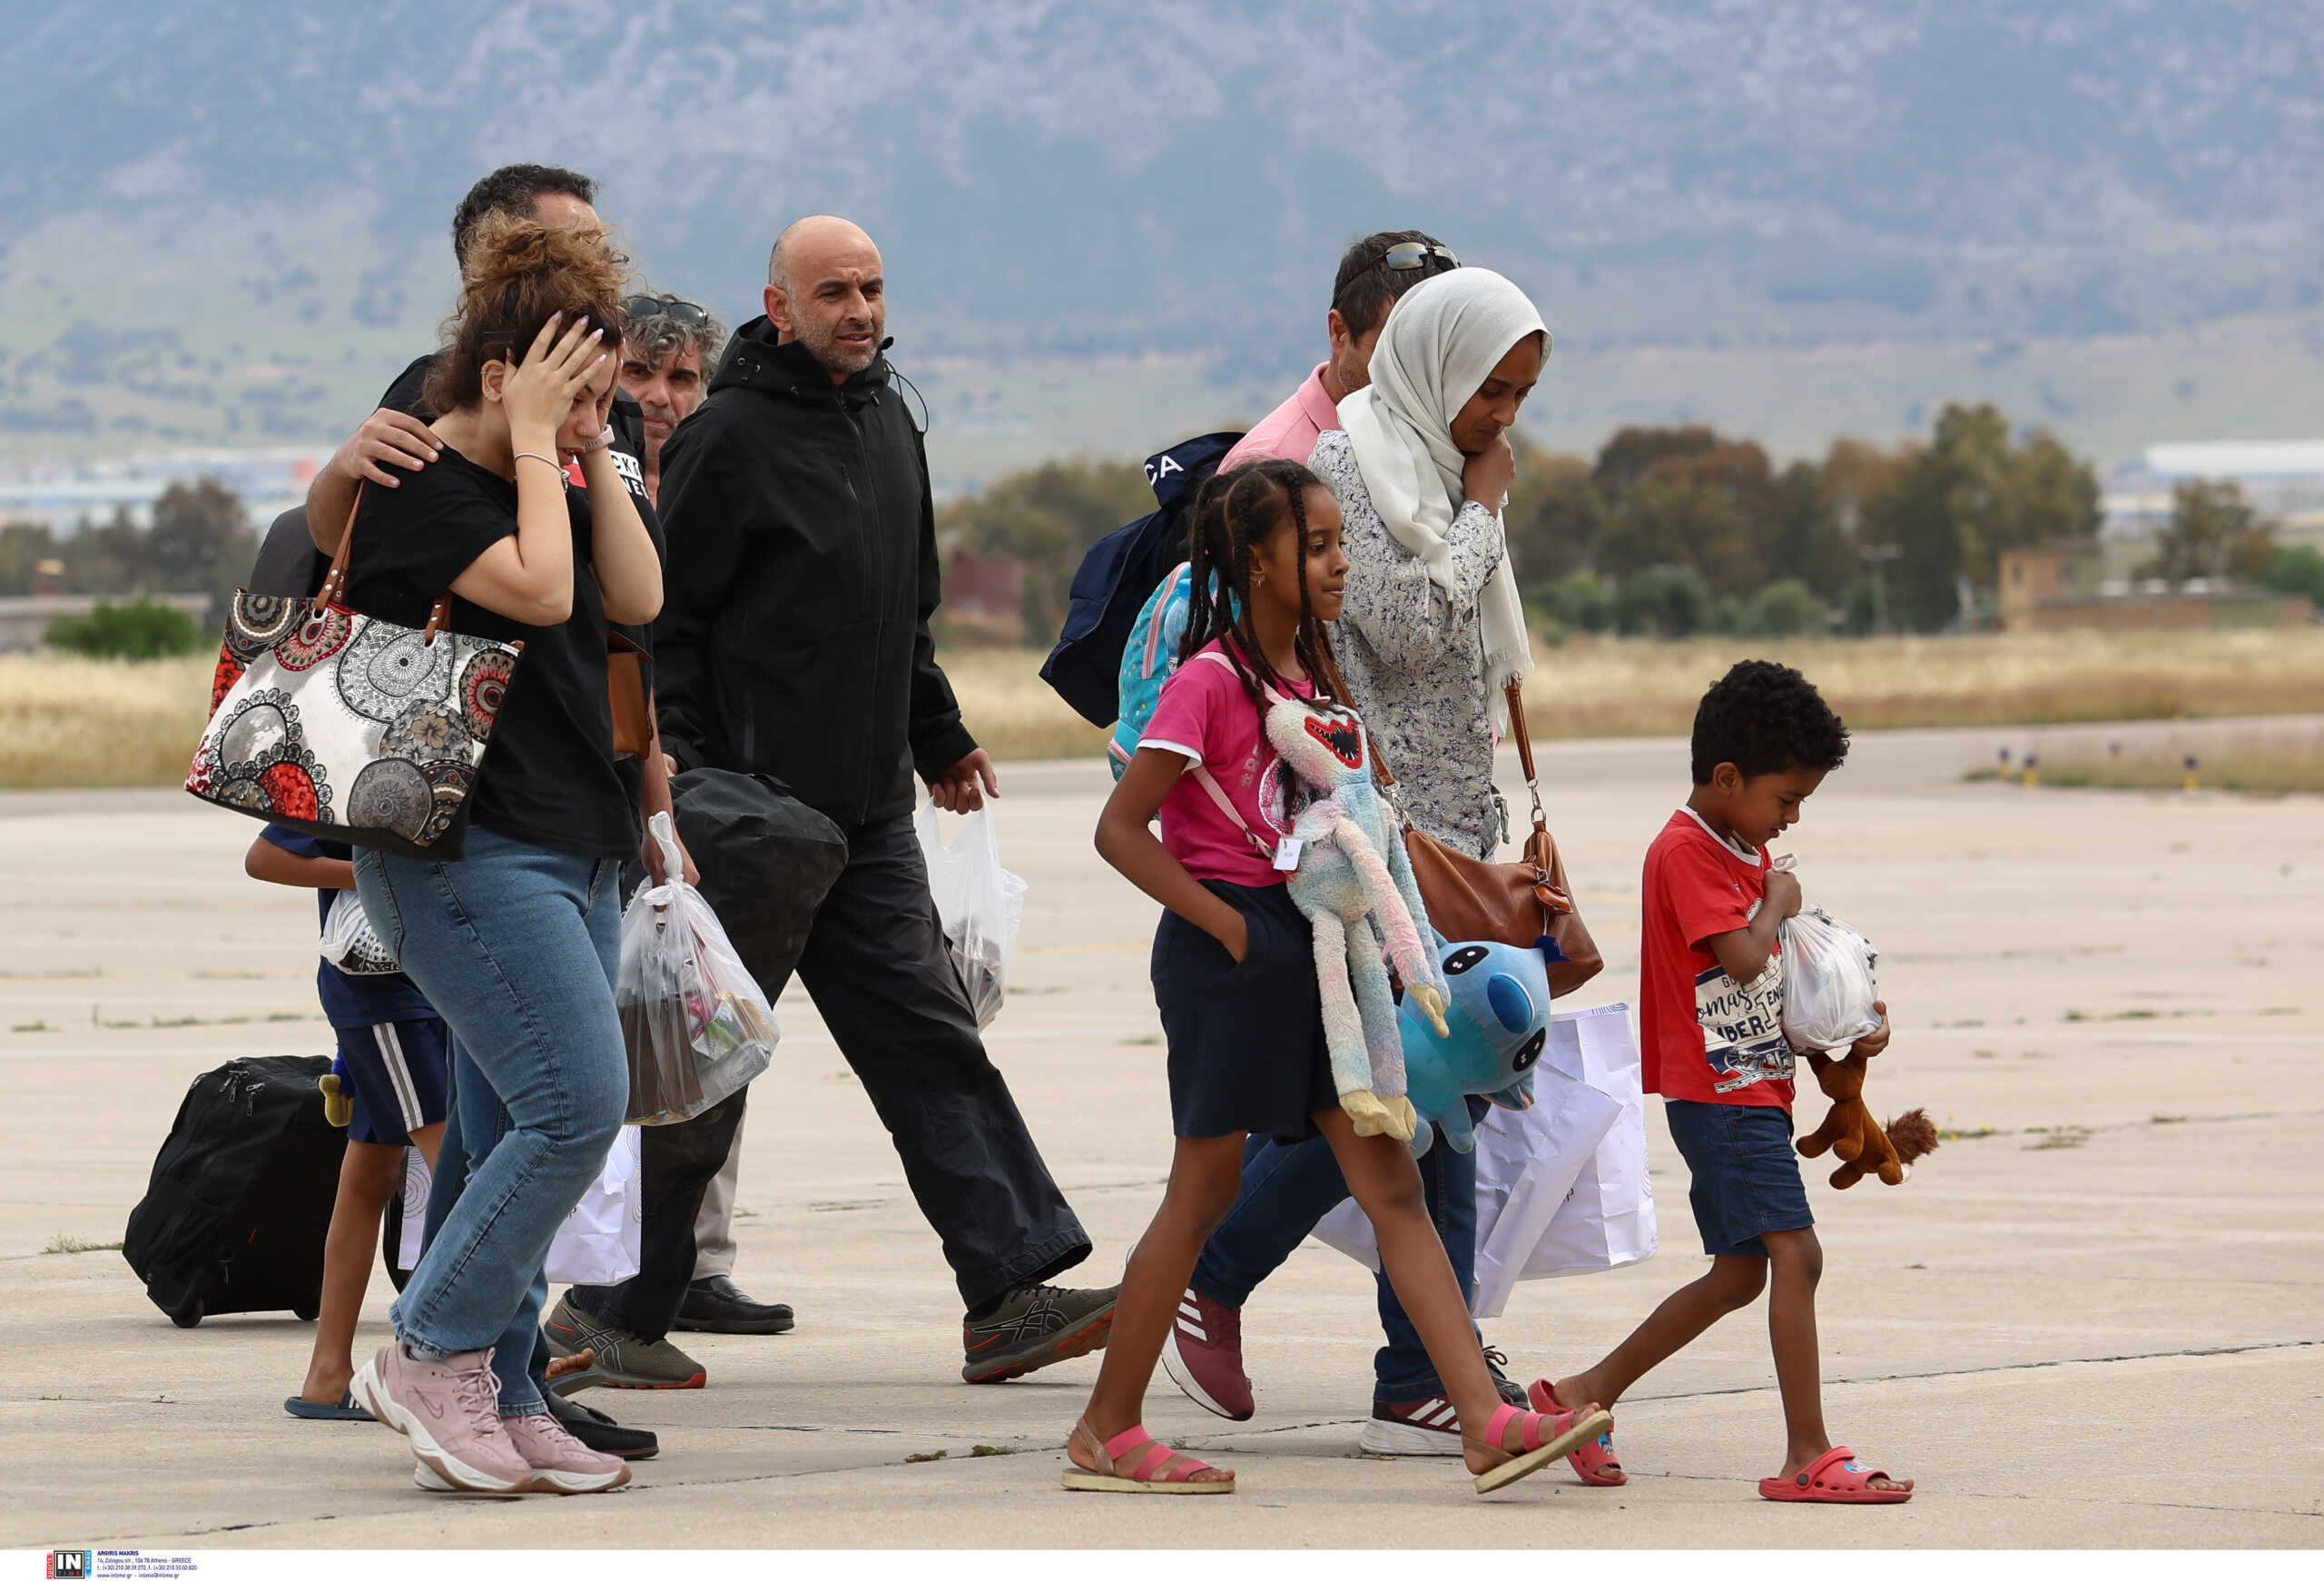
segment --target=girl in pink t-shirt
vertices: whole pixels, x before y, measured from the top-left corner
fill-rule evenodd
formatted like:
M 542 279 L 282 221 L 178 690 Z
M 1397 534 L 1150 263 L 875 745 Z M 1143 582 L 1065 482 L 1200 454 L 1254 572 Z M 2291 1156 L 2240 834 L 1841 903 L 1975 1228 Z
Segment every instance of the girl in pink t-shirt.
M 1176 1151 L 1165 1199 L 1126 1268 L 1098 1382 L 1069 1440 L 1066 1487 L 1088 1491 L 1232 1493 L 1235 1476 L 1154 1442 L 1140 1424 L 1145 1390 L 1203 1244 L 1236 1200 L 1247 1133 L 1326 1137 L 1354 1196 L 1373 1220 L 1384 1267 L 1460 1416 L 1468 1466 L 1484 1492 L 1540 1468 L 1608 1422 L 1593 1407 L 1559 1423 L 1501 1402 L 1437 1231 L 1425 1213 L 1419 1173 L 1404 1145 L 1387 1136 L 1358 1137 L 1339 1105 L 1324 1042 L 1312 932 L 1283 887 L 1297 849 L 1280 845 L 1291 824 L 1295 784 L 1265 742 L 1264 710 L 1292 697 L 1340 703 L 1344 697 L 1325 627 L 1341 611 L 1349 564 L 1340 547 L 1341 515 L 1332 494 L 1304 466 L 1267 459 L 1206 483 L 1193 512 L 1191 587 L 1215 590 L 1190 608 L 1184 656 L 1100 819 L 1097 845 L 1105 859 L 1166 908 L 1152 949 L 1152 978 L 1167 1038 Z

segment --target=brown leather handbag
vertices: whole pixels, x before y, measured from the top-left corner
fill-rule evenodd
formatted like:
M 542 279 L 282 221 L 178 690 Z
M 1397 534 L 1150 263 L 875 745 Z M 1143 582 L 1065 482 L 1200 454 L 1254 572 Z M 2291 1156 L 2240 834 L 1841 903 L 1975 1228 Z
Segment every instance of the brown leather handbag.
M 1565 959 L 1548 962 L 1547 977 L 1553 996 L 1569 994 L 1603 970 L 1603 958 L 1578 912 L 1557 845 L 1546 825 L 1519 684 L 1507 687 L 1511 727 L 1531 797 L 1531 827 L 1518 863 L 1491 863 L 1451 848 L 1404 818 L 1406 847 L 1429 921 L 1448 941 L 1484 940 L 1526 948 L 1546 934 Z M 1374 743 L 1373 757 L 1378 777 L 1393 803 L 1393 780 Z
M 641 759 L 651 750 L 652 725 L 644 675 L 645 650 L 636 643 L 616 632 L 608 632 L 607 684 L 615 760 Z

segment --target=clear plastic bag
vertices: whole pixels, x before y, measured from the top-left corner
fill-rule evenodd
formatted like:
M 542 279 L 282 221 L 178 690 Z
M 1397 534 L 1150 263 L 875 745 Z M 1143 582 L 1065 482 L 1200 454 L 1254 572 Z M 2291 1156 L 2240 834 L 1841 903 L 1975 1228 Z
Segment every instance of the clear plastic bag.
M 947 845 L 938 826 L 938 809 L 931 803 L 918 820 L 918 833 L 949 950 L 967 991 L 980 1029 L 990 1025 L 1005 1002 L 1009 968 L 1022 914 L 1026 881 L 1001 867 L 989 808 L 964 815 L 957 840 Z
M 371 926 L 356 891 L 342 890 L 336 893 L 326 918 L 319 946 L 321 956 L 346 975 L 391 975 L 401 971 L 399 963 Z
M 1874 971 L 1877 954 L 1864 935 L 1819 907 L 1807 906 L 1780 924 L 1780 963 L 1783 995 L 1782 1024 L 1787 1040 L 1796 1051 L 1838 1051 L 1879 1028 L 1881 1014 L 1872 1007 L 1878 994 Z
M 667 813 L 656 813 L 648 828 L 661 848 L 666 883 L 639 889 L 623 914 L 621 961 L 615 999 L 629 1059 L 631 1087 L 627 1121 L 640 1124 L 673 1123 L 691 1118 L 732 1094 L 766 1069 L 780 1036 L 773 1012 L 757 983 L 734 950 L 712 909 L 694 888 L 682 881 L 683 863 Z

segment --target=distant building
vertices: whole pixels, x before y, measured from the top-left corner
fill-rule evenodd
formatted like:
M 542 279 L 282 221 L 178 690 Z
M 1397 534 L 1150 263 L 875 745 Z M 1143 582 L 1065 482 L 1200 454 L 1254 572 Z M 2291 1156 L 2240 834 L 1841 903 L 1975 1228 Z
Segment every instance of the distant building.
M 2003 629 L 2014 632 L 2088 629 L 2112 631 L 2193 631 L 2274 628 L 2306 625 L 2314 613 L 2307 598 L 2250 589 L 2214 588 L 2201 578 L 2174 587 L 2153 578 L 2134 584 L 2108 575 L 2106 545 L 2088 544 L 2002 552 L 1998 565 L 1998 602 Z
M 172 485 L 212 477 L 241 499 L 250 519 L 261 527 L 283 510 L 302 502 L 308 487 L 329 456 L 306 450 L 192 450 L 112 459 L 0 467 L 0 524 L 44 524 L 57 533 L 71 532 L 84 519 L 103 523 L 123 509 L 136 527 L 151 526 L 153 502 Z

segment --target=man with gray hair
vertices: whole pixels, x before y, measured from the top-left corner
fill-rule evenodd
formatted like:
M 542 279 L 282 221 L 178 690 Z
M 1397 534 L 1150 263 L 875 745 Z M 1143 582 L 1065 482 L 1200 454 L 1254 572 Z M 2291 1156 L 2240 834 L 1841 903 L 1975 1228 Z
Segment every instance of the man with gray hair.
M 675 427 L 701 403 L 725 334 L 717 319 L 704 307 L 682 298 L 648 293 L 630 297 L 623 302 L 625 328 L 618 380 L 621 390 L 637 402 L 643 415 L 645 448 L 644 479 L 648 496 L 658 503 L 661 449 Z
M 970 813 L 998 791 L 991 760 L 971 737 L 934 652 L 930 623 L 941 592 L 925 446 L 885 361 L 885 270 L 870 236 L 842 218 L 816 215 L 788 227 L 771 252 L 764 314 L 735 332 L 700 408 L 676 430 L 662 452 L 660 507 L 669 542 L 665 606 L 655 632 L 663 740 L 681 768 L 714 767 L 773 779 L 842 828 L 847 864 L 816 911 L 796 971 L 891 1136 L 921 1211 L 938 1234 L 966 1309 L 963 1378 L 996 1383 L 1102 1347 L 1110 1329 L 1116 1291 L 1059 1289 L 1048 1282 L 1088 1257 L 1091 1243 L 1049 1174 L 1002 1076 L 990 1062 L 940 925 L 913 822 L 915 773 L 940 808 Z

